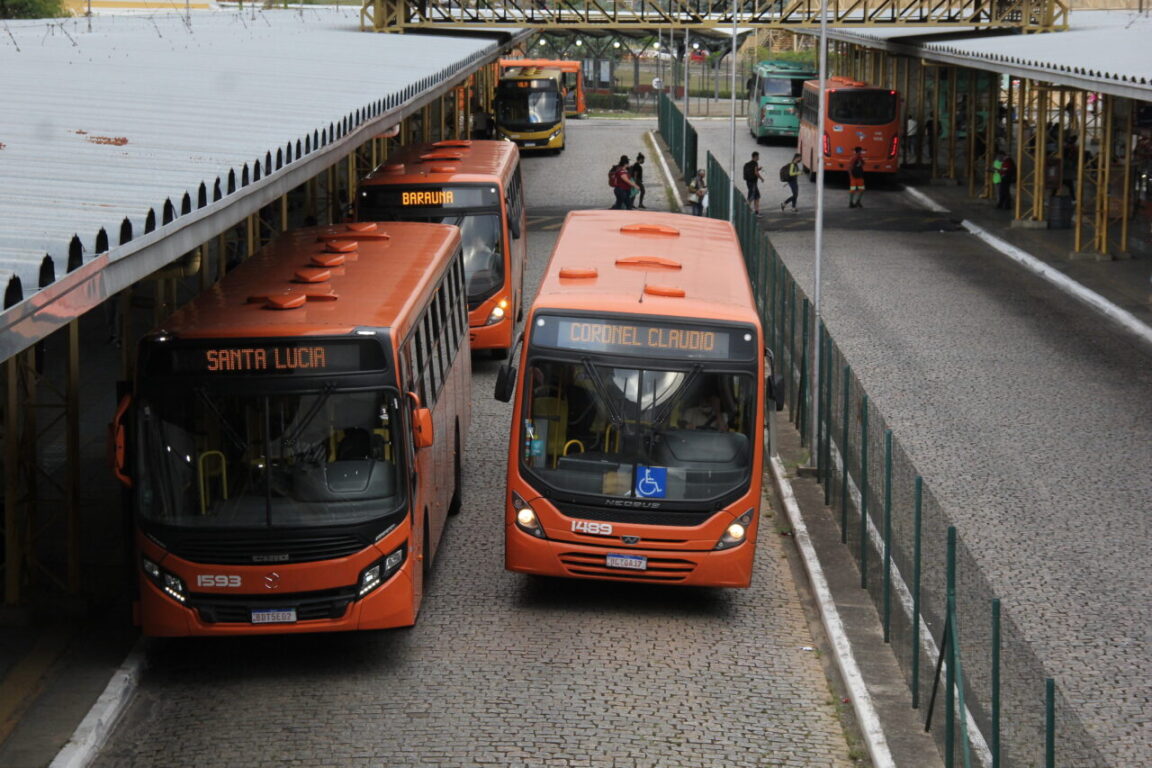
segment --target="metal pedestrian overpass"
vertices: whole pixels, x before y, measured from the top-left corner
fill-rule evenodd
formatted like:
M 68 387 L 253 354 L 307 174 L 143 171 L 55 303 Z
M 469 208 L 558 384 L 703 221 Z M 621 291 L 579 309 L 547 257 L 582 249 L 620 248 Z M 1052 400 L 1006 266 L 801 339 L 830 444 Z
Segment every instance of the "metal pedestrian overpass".
M 798 30 L 820 26 L 823 3 L 815 0 L 545 0 L 365 0 L 359 17 L 363 31 L 392 32 L 421 29 L 528 27 L 546 30 L 639 31 L 661 29 L 702 28 L 769 28 Z M 907 26 L 912 27 L 975 27 L 983 29 L 1017 29 L 1028 33 L 1067 29 L 1069 8 L 1066 0 L 826 0 L 825 23 L 839 27 Z

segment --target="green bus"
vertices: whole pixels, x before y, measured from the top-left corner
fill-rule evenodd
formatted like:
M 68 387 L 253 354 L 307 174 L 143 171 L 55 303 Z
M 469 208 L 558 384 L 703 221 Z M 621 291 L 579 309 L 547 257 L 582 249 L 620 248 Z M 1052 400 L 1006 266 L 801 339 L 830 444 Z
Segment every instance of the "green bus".
M 816 78 L 818 74 L 810 63 L 779 60 L 768 60 L 757 63 L 750 82 L 749 95 L 748 124 L 751 134 L 759 141 L 769 137 L 794 137 L 798 135 L 799 123 L 799 106 L 805 80 Z

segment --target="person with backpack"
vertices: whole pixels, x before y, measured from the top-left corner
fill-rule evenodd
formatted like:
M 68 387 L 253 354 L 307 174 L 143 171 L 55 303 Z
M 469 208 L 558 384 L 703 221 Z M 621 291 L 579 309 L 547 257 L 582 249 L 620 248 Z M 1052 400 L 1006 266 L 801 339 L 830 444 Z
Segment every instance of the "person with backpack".
M 633 210 L 631 197 L 633 189 L 639 189 L 629 174 L 629 157 L 622 154 L 618 163 L 609 170 L 609 184 L 613 189 L 615 196 L 615 203 L 611 209 L 622 209 Z
M 865 188 L 864 170 L 865 166 L 864 151 L 861 146 L 855 146 L 854 151 L 854 156 L 849 169 L 849 208 L 863 208 L 862 199 Z
M 751 156 L 751 160 L 744 164 L 743 169 L 743 178 L 747 185 L 747 195 L 748 201 L 752 204 L 755 214 L 759 216 L 760 199 L 761 195 L 757 183 L 763 179 L 759 162 L 759 153 L 754 151 Z
M 798 191 L 798 178 L 802 171 L 801 154 L 795 153 L 790 163 L 781 166 L 780 171 L 780 180 L 788 185 L 792 195 L 784 201 L 780 203 L 780 208 L 782 213 L 790 203 L 791 205 L 791 212 L 797 213 Z

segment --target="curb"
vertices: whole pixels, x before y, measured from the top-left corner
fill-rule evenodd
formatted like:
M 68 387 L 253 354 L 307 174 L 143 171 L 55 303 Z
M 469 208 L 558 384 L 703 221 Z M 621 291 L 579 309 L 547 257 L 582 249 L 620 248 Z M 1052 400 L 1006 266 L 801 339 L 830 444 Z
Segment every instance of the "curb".
M 64 746 L 50 763 L 49 768 L 84 768 L 93 760 L 126 708 L 137 688 L 140 676 L 146 667 L 146 639 L 140 638 L 126 659 L 116 671 L 102 693 Z
M 874 768 L 896 768 L 882 728 L 880 720 L 857 664 L 826 579 L 811 541 L 798 504 L 779 457 L 773 455 L 770 466 L 774 485 L 780 497 L 793 529 L 794 539 L 803 561 L 825 630 L 833 647 L 833 654 L 848 692 Z
M 670 188 L 676 207 L 679 212 L 683 212 L 685 207 L 680 194 L 679 184 L 677 183 L 676 178 L 669 168 L 665 155 L 660 146 L 657 139 L 657 131 L 651 130 L 646 133 L 646 137 L 651 146 L 655 148 L 654 154 L 658 161 L 666 188 Z
M 960 223 L 967 231 L 1016 263 L 1099 312 L 1148 343 L 1152 344 L 1152 329 L 1134 315 L 1118 306 L 1094 291 L 1073 280 L 1057 269 L 995 235 L 975 222 L 965 219 Z M 947 212 L 951 210 L 936 202 L 917 188 L 905 186 L 904 191 L 923 206 L 935 212 Z

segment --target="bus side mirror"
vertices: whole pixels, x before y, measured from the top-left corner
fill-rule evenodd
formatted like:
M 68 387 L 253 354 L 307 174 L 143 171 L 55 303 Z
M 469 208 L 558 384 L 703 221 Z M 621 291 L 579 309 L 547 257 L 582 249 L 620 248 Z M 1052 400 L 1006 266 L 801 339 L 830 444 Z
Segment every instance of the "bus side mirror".
M 516 378 L 516 368 L 510 365 L 506 365 L 499 368 L 497 372 L 497 377 L 494 392 L 494 398 L 502 402 L 510 402 L 514 391 Z
M 109 427 L 109 455 L 113 473 L 118 480 L 126 487 L 131 488 L 133 484 L 132 479 L 126 474 L 127 452 L 127 444 L 126 427 L 124 423 L 124 417 L 131 403 L 131 395 L 125 395 L 119 403 L 112 422 Z
M 768 376 L 766 383 L 766 397 L 770 399 L 774 402 L 776 411 L 782 411 L 784 406 L 785 385 L 783 376 L 777 374 Z
M 421 407 L 413 410 L 413 427 L 415 444 L 418 449 L 422 449 L 430 447 L 434 444 L 434 428 L 431 410 L 427 408 Z
M 434 444 L 434 426 L 431 409 L 423 406 L 418 395 L 413 392 L 407 392 L 407 396 L 411 399 L 414 405 L 412 412 L 412 428 L 414 443 L 417 449 L 422 449 L 430 447 Z

